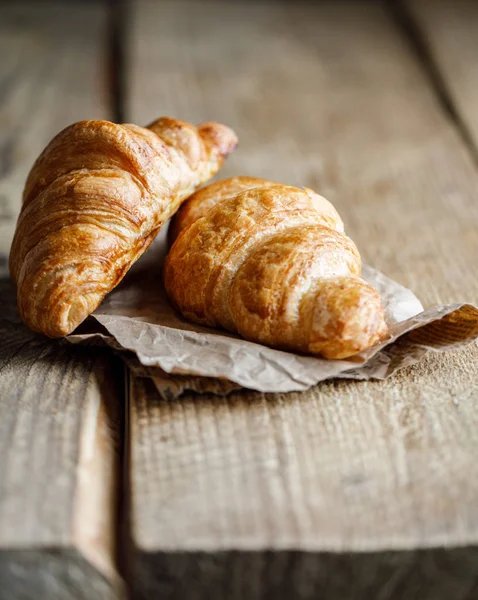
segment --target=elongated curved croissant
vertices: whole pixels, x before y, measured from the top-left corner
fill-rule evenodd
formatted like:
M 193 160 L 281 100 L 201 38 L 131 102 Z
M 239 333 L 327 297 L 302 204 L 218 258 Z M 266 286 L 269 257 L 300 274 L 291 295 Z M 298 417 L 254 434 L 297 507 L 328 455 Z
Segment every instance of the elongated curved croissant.
M 211 185 L 193 195 L 174 218 L 171 237 L 176 239 L 165 261 L 164 282 L 170 299 L 186 318 L 199 323 L 223 328 L 240 334 L 247 339 L 275 347 L 338 359 L 350 356 L 375 344 L 387 331 L 379 293 L 360 277 L 361 261 L 355 245 L 343 232 L 343 224 L 334 207 L 324 198 L 309 190 L 252 178 L 234 178 Z
M 117 285 L 131 266 L 148 247 L 163 224 L 195 189 L 214 175 L 238 142 L 233 130 L 216 123 L 204 123 L 197 128 L 184 122 L 164 117 L 144 128 L 129 124 L 119 125 L 107 121 L 95 120 L 78 122 L 65 129 L 52 140 L 35 163 L 26 182 L 22 207 L 10 254 L 10 269 L 17 286 L 18 305 L 21 317 L 30 328 L 52 337 L 64 336 L 74 330 L 99 304 L 107 293 Z

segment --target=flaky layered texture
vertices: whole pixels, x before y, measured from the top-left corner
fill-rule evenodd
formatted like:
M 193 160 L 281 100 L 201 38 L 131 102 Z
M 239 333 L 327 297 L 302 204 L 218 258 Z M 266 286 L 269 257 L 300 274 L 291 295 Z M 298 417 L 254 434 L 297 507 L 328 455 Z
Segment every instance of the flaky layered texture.
M 378 292 L 360 277 L 361 261 L 355 245 L 344 233 L 343 223 L 333 206 L 324 198 L 310 190 L 248 178 L 235 178 L 214 184 L 196 193 L 182 208 L 173 221 L 173 235 L 176 239 L 166 259 L 164 271 L 165 286 L 171 300 L 186 318 L 198 323 L 222 328 L 241 334 L 244 338 L 274 347 L 337 359 L 348 357 L 373 345 L 387 333 L 384 312 Z
M 257 187 L 269 187 L 277 184 L 277 182 L 254 177 L 242 176 L 238 176 L 218 181 L 197 191 L 191 196 L 171 221 L 168 232 L 168 237 L 170 245 L 174 242 L 180 232 L 206 213 L 211 208 L 221 201 L 239 193 Z
M 21 317 L 30 328 L 52 337 L 64 336 L 73 331 L 99 304 L 107 293 L 117 285 L 131 266 L 149 246 L 163 224 L 195 189 L 214 175 L 237 143 L 237 137 L 228 127 L 215 123 L 205 123 L 197 127 L 164 116 L 146 128 L 128 124 L 119 125 L 106 121 L 84 121 L 71 125 L 56 136 L 39 157 L 28 176 L 24 192 L 23 204 L 10 254 L 10 270 L 17 287 L 18 305 Z

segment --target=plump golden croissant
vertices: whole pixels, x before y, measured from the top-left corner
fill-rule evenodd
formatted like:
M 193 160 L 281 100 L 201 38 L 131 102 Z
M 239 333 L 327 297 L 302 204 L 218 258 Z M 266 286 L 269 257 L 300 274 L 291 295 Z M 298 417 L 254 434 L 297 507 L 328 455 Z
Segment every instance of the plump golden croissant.
M 278 348 L 314 354 L 336 359 L 348 357 L 375 344 L 387 331 L 379 293 L 360 277 L 361 261 L 355 245 L 343 232 L 343 224 L 334 207 L 324 198 L 310 190 L 249 178 L 234 178 L 216 183 L 196 192 L 175 217 L 171 236 L 176 238 L 165 261 L 164 282 L 170 299 L 186 318 L 199 323 L 223 328 L 241 334 L 244 338 Z
M 68 127 L 52 140 L 35 163 L 28 177 L 24 191 L 23 204 L 10 254 L 10 269 L 17 286 L 18 305 L 21 317 L 30 328 L 52 337 L 64 336 L 74 330 L 99 304 L 107 293 L 117 285 L 131 266 L 149 246 L 163 224 L 195 189 L 215 174 L 237 143 L 235 133 L 225 126 L 211 122 L 197 127 L 174 119 L 163 117 L 144 128 L 128 124 L 120 125 L 100 120 L 81 121 Z

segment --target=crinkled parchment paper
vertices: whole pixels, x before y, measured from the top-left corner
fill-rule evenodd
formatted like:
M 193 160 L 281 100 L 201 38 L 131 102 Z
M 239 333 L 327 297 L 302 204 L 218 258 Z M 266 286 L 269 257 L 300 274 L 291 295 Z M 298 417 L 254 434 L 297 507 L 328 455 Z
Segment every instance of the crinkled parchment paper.
M 390 333 L 389 337 L 375 347 L 345 360 L 329 360 L 277 350 L 244 340 L 238 336 L 187 322 L 170 306 L 162 282 L 162 266 L 165 248 L 165 235 L 163 234 L 118 287 L 111 293 L 92 316 L 104 329 L 96 333 L 92 317 L 82 328 L 81 332 L 68 337 L 71 342 L 80 343 L 100 341 L 113 347 L 120 352 L 130 367 L 138 376 L 151 378 L 163 397 L 174 398 L 188 390 L 225 394 L 242 387 L 267 392 L 283 392 L 305 390 L 321 381 L 337 377 L 355 379 L 384 379 L 402 367 L 416 363 L 429 351 L 442 351 L 455 348 L 478 337 L 478 308 L 468 304 L 453 304 L 424 309 L 413 293 L 369 266 L 364 266 L 362 276 L 378 290 L 385 306 Z

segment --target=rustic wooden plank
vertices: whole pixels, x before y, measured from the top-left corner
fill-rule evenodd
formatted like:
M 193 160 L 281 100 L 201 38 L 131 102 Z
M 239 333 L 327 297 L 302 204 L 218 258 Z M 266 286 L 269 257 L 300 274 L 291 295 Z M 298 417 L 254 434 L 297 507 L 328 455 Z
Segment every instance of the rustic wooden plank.
M 131 463 L 133 540 L 137 553 L 133 581 L 138 598 L 205 599 L 245 598 L 364 600 L 369 598 L 437 600 L 474 598 L 477 591 L 478 550 L 466 546 L 476 544 L 476 477 L 477 419 L 473 393 L 466 386 L 476 385 L 477 366 L 471 376 L 463 355 L 447 384 L 450 396 L 459 404 L 455 407 L 448 398 L 436 398 L 436 376 L 446 371 L 445 360 L 430 361 L 408 373 L 415 385 L 402 378 L 391 393 L 389 383 L 327 383 L 308 393 L 270 395 L 237 392 L 226 398 L 190 395 L 171 402 L 160 399 L 148 379 L 133 380 L 131 412 L 132 448 Z
M 273 396 L 244 392 L 225 398 L 186 396 L 172 403 L 160 400 L 145 380 L 132 381 L 130 427 L 131 528 L 136 595 L 141 598 L 249 598 L 418 598 L 422 600 L 471 599 L 477 594 L 478 507 L 477 420 L 478 348 L 476 344 L 448 355 L 436 355 L 384 382 L 334 382 L 321 385 L 306 393 Z M 335 203 L 365 260 L 415 290 L 425 304 L 464 300 L 478 302 L 478 268 L 475 258 L 478 247 L 478 173 L 455 125 L 446 115 L 410 45 L 384 7 L 375 2 L 281 3 L 228 3 L 211 0 L 207 2 L 137 2 L 131 44 L 131 119 L 142 123 L 162 112 L 197 121 L 211 117 L 229 124 L 237 130 L 241 145 L 221 174 L 251 174 L 313 187 Z
M 470 137 L 478 156 L 478 26 L 478 3 L 470 0 L 407 0 L 406 5 L 419 33 L 428 48 L 431 59 L 437 70 L 467 133 Z
M 108 107 L 105 34 L 106 18 L 104 7 L 97 5 L 83 6 L 79 3 L 45 2 L 39 3 L 21 2 L 0 3 L 0 125 L 0 255 L 4 270 L 17 216 L 21 203 L 21 194 L 26 176 L 34 161 L 49 140 L 64 127 L 75 121 L 87 118 L 107 118 L 111 116 Z
M 31 332 L 22 325 L 16 312 L 14 291 L 9 280 L 0 280 L 2 303 L 0 362 L 0 457 L 0 565 L 0 599 L 37 598 L 116 598 L 121 588 L 116 568 L 117 538 L 117 510 L 120 475 L 120 439 L 122 435 L 124 380 L 123 365 L 99 348 L 75 347 L 64 341 L 52 341 Z
M 104 598 L 117 598 L 122 591 L 116 565 L 117 541 L 117 512 L 124 389 L 122 364 L 96 349 L 77 348 L 63 342 L 55 342 L 29 332 L 20 322 L 15 308 L 15 295 L 9 280 L 1 279 L 2 315 L 0 321 L 0 546 L 0 600 Z M 21 200 L 24 179 L 35 158 L 52 136 L 69 123 L 77 119 L 109 116 L 105 81 L 106 65 L 104 41 L 105 13 L 100 5 L 82 6 L 78 4 L 14 2 L 0 4 L 0 240 L 0 270 L 6 270 L 7 254 Z

